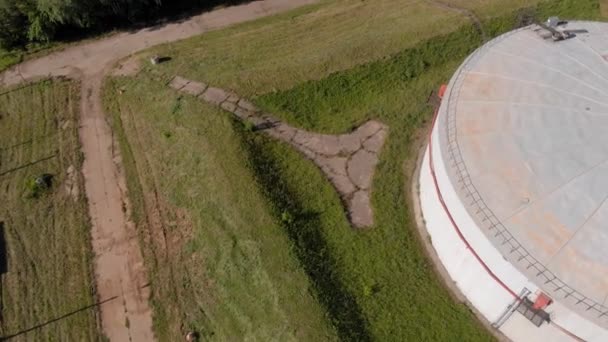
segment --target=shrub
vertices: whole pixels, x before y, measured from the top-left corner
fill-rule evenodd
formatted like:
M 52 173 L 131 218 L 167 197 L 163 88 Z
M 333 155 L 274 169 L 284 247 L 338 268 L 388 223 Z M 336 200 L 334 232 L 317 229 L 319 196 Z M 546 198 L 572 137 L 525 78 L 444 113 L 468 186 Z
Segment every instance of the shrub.
M 52 180 L 53 176 L 49 174 L 44 174 L 38 177 L 28 179 L 26 183 L 26 198 L 38 198 L 52 187 Z

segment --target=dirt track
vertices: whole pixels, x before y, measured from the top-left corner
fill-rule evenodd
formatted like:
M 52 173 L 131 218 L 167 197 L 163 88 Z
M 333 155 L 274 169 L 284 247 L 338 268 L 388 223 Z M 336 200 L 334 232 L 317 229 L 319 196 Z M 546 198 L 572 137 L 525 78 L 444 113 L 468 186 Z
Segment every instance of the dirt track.
M 487 36 L 483 28 L 481 21 L 477 15 L 472 10 L 447 3 L 437 0 L 429 0 L 430 3 L 435 5 L 441 8 L 459 13 L 468 17 L 471 21 L 481 36 L 483 42 L 487 41 Z
M 66 76 L 82 81 L 80 136 L 84 157 L 83 172 L 92 226 L 91 238 L 95 259 L 95 271 L 98 302 L 106 302 L 100 306 L 100 317 L 103 333 L 112 341 L 153 341 L 151 310 L 148 304 L 149 292 L 147 276 L 134 225 L 128 221 L 127 212 L 129 206 L 125 193 L 125 179 L 121 171 L 120 155 L 114 145 L 112 132 L 104 114 L 101 99 L 101 88 L 104 76 L 116 61 L 143 49 L 159 44 L 179 40 L 215 29 L 277 13 L 315 2 L 317 0 L 262 0 L 243 5 L 214 10 L 182 22 L 145 29 L 132 33 L 121 33 L 108 38 L 72 47 L 56 53 L 18 65 L 0 74 L 0 86 L 9 86 L 49 77 Z

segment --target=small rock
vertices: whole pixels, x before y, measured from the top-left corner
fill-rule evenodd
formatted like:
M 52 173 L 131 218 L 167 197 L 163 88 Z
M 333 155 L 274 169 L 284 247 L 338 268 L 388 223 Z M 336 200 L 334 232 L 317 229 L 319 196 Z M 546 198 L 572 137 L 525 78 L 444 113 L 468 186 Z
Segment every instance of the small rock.
M 188 332 L 185 336 L 185 340 L 188 342 L 194 342 L 198 341 L 199 337 L 199 334 L 191 331 L 192 332 Z

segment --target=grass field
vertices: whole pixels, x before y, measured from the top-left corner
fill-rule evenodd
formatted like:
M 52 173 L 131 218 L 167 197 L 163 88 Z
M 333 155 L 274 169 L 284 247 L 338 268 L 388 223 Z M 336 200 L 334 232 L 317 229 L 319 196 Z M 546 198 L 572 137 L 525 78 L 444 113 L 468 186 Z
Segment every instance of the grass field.
M 213 32 L 179 42 L 157 47 L 145 52 L 145 56 L 159 55 L 173 57 L 172 61 L 162 66 L 162 70 L 174 74 L 183 74 L 195 79 L 200 79 L 227 88 L 237 89 L 245 96 L 255 95 L 274 90 L 286 89 L 306 80 L 322 78 L 333 72 L 348 69 L 356 65 L 384 58 L 437 35 L 448 33 L 469 22 L 468 18 L 454 11 L 447 10 L 428 1 L 414 0 L 380 0 L 370 1 L 337 0 L 325 1 L 285 14 L 235 26 L 229 29 Z M 476 0 L 469 3 L 483 16 L 496 12 L 493 8 L 500 6 L 503 12 L 511 11 L 524 2 L 530 5 L 540 0 Z
M 109 98 L 124 86 L 127 90 L 110 104 L 110 112 L 121 113 L 115 119 L 115 129 L 119 132 L 124 161 L 127 171 L 130 198 L 133 203 L 136 222 L 140 228 L 151 229 L 158 224 L 169 242 L 166 247 L 152 237 L 152 247 L 143 249 L 150 266 L 157 333 L 161 341 L 176 341 L 182 333 L 180 326 L 195 328 L 206 338 L 221 340 L 335 340 L 336 332 L 326 320 L 324 311 L 315 299 L 309 280 L 300 267 L 288 239 L 270 213 L 265 200 L 247 166 L 247 156 L 228 116 L 191 98 L 176 98 L 175 93 L 151 78 L 115 80 L 105 92 Z M 148 195 L 155 192 L 161 200 L 157 202 Z M 149 216 L 160 216 L 159 222 L 151 222 Z
M 81 163 L 78 135 L 79 101 L 80 90 L 77 83 L 62 81 L 47 81 L 0 94 L 0 192 L 3 203 L 0 209 L 0 219 L 5 243 L 2 247 L 1 258 L 7 261 L 7 272 L 1 275 L 1 313 L 0 336 L 5 337 L 16 335 L 12 340 L 33 341 L 99 341 L 95 309 L 90 307 L 94 302 L 94 287 L 92 279 L 92 257 L 89 244 L 89 225 L 82 177 L 79 171 Z M 52 187 L 47 190 L 35 187 L 31 182 L 44 173 L 52 175 Z M 66 187 L 71 183 L 75 190 L 68 193 Z M 67 171 L 70 167 L 75 171 L 70 175 Z
M 146 67 L 135 77 L 110 80 L 105 98 L 120 133 L 130 192 L 135 204 L 137 221 L 145 240 L 150 223 L 145 204 L 156 202 L 143 194 L 156 192 L 163 202 L 164 228 L 179 237 L 174 213 L 187 213 L 189 235 L 169 257 L 148 254 L 146 258 L 163 280 L 172 276 L 175 296 L 165 297 L 171 290 L 153 282 L 156 326 L 162 337 L 169 341 L 182 324 L 200 331 L 211 340 L 228 340 L 243 337 L 246 331 L 253 339 L 320 338 L 311 331 L 346 340 L 413 341 L 485 341 L 493 339 L 474 318 L 467 307 L 452 300 L 424 254 L 408 206 L 408 189 L 419 142 L 433 110 L 427 103 L 429 93 L 447 80 L 469 52 L 481 44 L 483 38 L 465 17 L 424 2 L 386 1 L 329 1 L 284 15 L 246 24 L 147 51 L 142 56 L 156 54 L 170 56 L 174 59 L 155 68 Z M 287 146 L 245 129 L 228 115 L 164 88 L 164 83 L 177 74 L 235 90 L 294 125 L 319 132 L 346 132 L 370 118 L 379 119 L 391 127 L 374 180 L 373 202 L 377 226 L 362 232 L 350 228 L 337 194 L 315 166 Z M 520 1 L 476 1 L 467 3 L 482 18 L 483 28 L 490 37 L 511 29 L 518 23 Z M 546 1 L 525 12 L 543 19 L 550 15 L 593 19 L 599 16 L 597 1 L 587 0 Z M 253 271 L 285 268 L 265 283 L 248 281 Z M 251 241 L 252 248 L 233 258 L 219 257 L 241 245 L 242 240 Z M 258 286 L 246 288 L 246 292 L 260 298 L 256 308 L 241 298 L 244 281 Z M 271 291 L 277 291 L 275 306 L 260 317 L 257 310 L 272 307 L 265 304 Z M 266 252 L 253 267 L 243 266 L 242 261 L 261 252 Z M 299 334 L 281 335 L 276 329 L 292 330 L 294 318 L 300 323 Z M 269 324 L 278 311 L 287 313 L 281 324 Z M 281 259 L 283 266 L 269 266 L 268 261 Z M 297 316 L 290 316 L 294 305 L 301 307 Z M 232 308 L 232 312 L 219 305 L 222 299 Z M 218 272 L 225 267 L 233 272 Z
M 340 205 L 338 200 L 328 195 L 319 196 L 319 188 L 325 184 L 328 193 L 332 190 L 313 165 L 285 146 L 274 142 L 266 142 L 273 148 L 266 158 L 274 162 L 274 171 L 301 205 L 298 211 L 319 213 L 318 225 L 332 249 L 332 253 L 339 262 L 347 289 L 356 297 L 361 310 L 369 320 L 370 331 L 376 340 L 412 340 L 417 338 L 424 341 L 481 340 L 488 338 L 480 332 L 476 335 L 472 331 L 475 327 L 463 308 L 451 302 L 431 271 L 432 267 L 420 251 L 411 212 L 404 210 L 408 205 L 409 187 L 419 145 L 414 144 L 431 117 L 432 109 L 426 102 L 429 94 L 441 84 L 446 83 L 457 66 L 480 42 L 471 28 L 465 27 L 451 34 L 430 39 L 387 59 L 359 66 L 346 71 L 335 73 L 322 80 L 305 82 L 287 91 L 266 94 L 256 99 L 259 105 L 297 126 L 316 131 L 332 133 L 345 132 L 369 119 L 379 119 L 389 125 L 391 132 L 383 153 L 374 182 L 373 202 L 377 221 L 376 227 L 365 234 L 354 234 L 349 230 L 341 213 L 336 214 Z M 597 18 L 597 1 L 576 1 L 569 4 L 545 2 L 533 11 L 541 19 L 553 13 L 569 18 Z M 483 28 L 493 36 L 513 28 L 517 13 L 485 21 Z M 367 289 L 374 286 L 383 290 L 370 295 Z M 270 171 L 257 172 L 263 181 Z M 278 181 L 262 182 L 268 186 Z M 403 165 L 410 165 L 409 169 L 404 172 Z

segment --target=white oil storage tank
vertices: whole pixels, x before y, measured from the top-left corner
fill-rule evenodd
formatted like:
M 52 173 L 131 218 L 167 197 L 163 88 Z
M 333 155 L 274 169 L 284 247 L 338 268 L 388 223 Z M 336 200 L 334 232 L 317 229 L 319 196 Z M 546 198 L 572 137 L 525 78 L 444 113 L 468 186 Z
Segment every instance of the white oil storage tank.
M 485 44 L 468 57 L 453 76 L 443 94 L 420 170 L 419 183 L 419 199 L 425 226 L 437 256 L 460 291 L 483 317 L 512 341 L 608 341 L 608 23 L 581 21 L 566 22 L 552 18 L 545 24 L 537 24 L 506 33 Z

